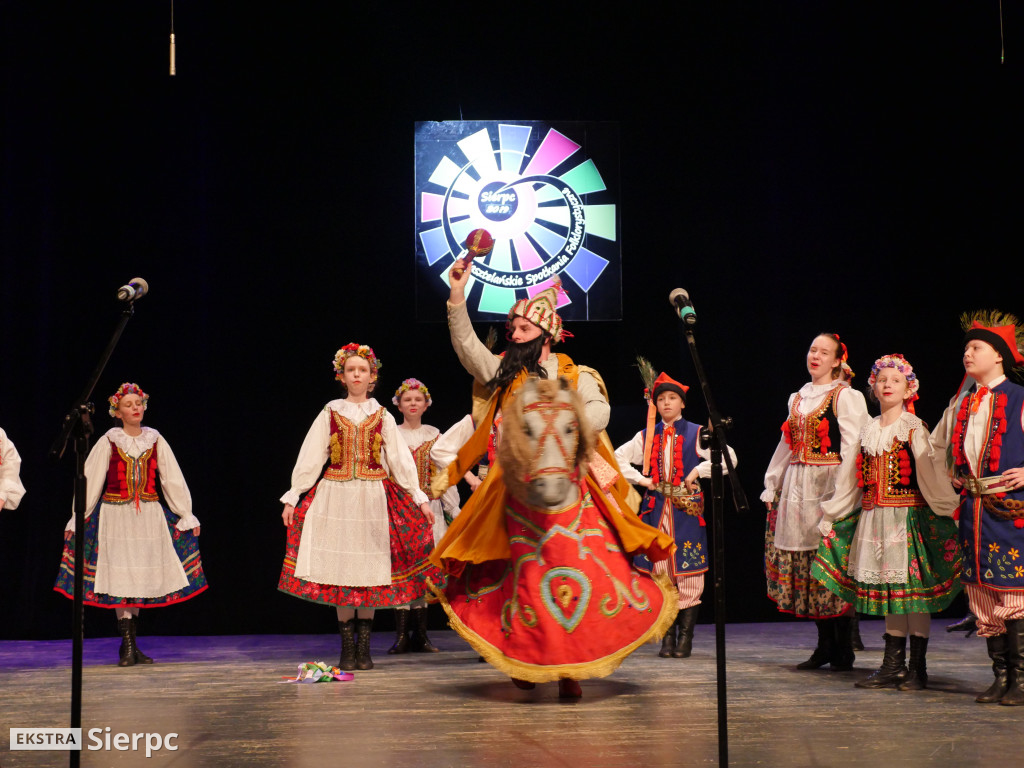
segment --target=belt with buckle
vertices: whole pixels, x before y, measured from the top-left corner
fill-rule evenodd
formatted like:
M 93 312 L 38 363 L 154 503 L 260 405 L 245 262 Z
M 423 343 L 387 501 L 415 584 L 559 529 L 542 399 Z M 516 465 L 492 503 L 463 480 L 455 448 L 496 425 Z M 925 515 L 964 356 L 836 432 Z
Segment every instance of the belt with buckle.
M 960 476 L 964 489 L 972 496 L 981 496 L 999 493 L 1011 490 L 1005 478 L 1000 475 L 979 478 L 964 476 Z

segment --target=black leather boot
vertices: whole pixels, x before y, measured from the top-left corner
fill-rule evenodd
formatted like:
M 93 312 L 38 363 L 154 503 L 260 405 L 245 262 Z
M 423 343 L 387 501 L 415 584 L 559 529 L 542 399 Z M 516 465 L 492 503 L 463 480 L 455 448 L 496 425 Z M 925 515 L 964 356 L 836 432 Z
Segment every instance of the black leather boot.
M 137 641 L 137 633 L 138 621 L 137 617 L 133 616 L 130 619 L 130 629 L 134 645 L 135 645 L 135 657 L 136 663 L 143 664 L 152 664 L 154 663 L 153 659 L 141 651 L 138 646 Z
M 118 630 L 121 636 L 122 640 L 119 650 L 119 656 L 118 667 L 132 666 L 136 664 L 136 653 L 135 640 L 131 617 L 118 619 Z
M 795 667 L 801 670 L 817 669 L 831 662 L 835 653 L 836 642 L 835 631 L 835 620 L 816 620 L 815 622 L 818 632 L 818 640 L 817 645 L 810 658 Z
M 678 642 L 676 647 L 672 654 L 673 658 L 687 658 L 691 655 L 694 630 L 699 610 L 699 606 L 691 606 L 680 612 L 676 622 L 679 624 L 679 633 Z
M 855 659 L 855 655 L 851 639 L 851 617 L 847 615 L 830 620 L 836 625 L 834 630 L 835 638 L 835 651 L 830 666 L 833 671 L 848 671 L 852 669 Z
M 850 616 L 850 630 L 851 646 L 854 651 L 864 651 L 865 647 L 859 631 L 859 614 L 853 612 Z
M 951 632 L 962 631 L 966 633 L 965 637 L 969 637 L 977 631 L 977 617 L 969 611 L 964 618 L 946 627 L 946 632 Z
M 910 656 L 906 678 L 897 686 L 900 691 L 915 690 L 921 690 L 926 688 L 928 678 L 926 664 L 926 655 L 929 638 L 913 635 L 909 638 Z
M 868 677 L 855 683 L 856 687 L 873 689 L 898 686 L 905 678 L 908 672 L 906 664 L 906 653 L 907 637 L 896 637 L 887 633 L 883 635 L 885 646 L 882 664 L 879 669 L 874 672 Z
M 356 669 L 355 646 L 355 619 L 351 619 L 347 621 L 339 621 L 338 623 L 341 642 L 341 653 L 338 666 L 341 670 L 350 671 Z
M 1006 622 L 1008 688 L 999 701 L 1000 704 L 1010 706 L 1019 706 L 1024 705 L 1024 659 L 1021 654 L 1024 650 L 1024 638 L 1022 634 L 1024 630 L 1024 620 L 1011 620 Z
M 427 606 L 422 606 L 411 609 L 414 618 L 413 625 L 413 630 L 416 650 L 419 652 L 427 652 L 436 653 L 441 651 L 431 643 L 427 635 L 428 617 L 428 610 Z
M 370 643 L 372 624 L 373 618 L 368 619 L 356 618 L 356 639 L 355 668 L 359 670 L 368 670 L 373 668 L 374 664 L 370 655 Z
M 997 703 L 1006 692 L 1009 684 L 1008 680 L 1007 657 L 1007 637 L 1005 633 L 997 636 L 986 638 L 989 656 L 993 662 L 992 666 L 995 679 L 991 686 L 985 691 L 975 698 L 978 703 Z
M 657 656 L 663 658 L 671 658 L 676 649 L 677 639 L 682 610 L 677 615 L 673 623 L 667 630 L 663 638 L 661 648 Z
M 396 637 L 395 641 L 391 647 L 387 651 L 388 654 L 398 654 L 405 653 L 409 650 L 408 623 L 410 610 L 402 609 L 395 609 Z

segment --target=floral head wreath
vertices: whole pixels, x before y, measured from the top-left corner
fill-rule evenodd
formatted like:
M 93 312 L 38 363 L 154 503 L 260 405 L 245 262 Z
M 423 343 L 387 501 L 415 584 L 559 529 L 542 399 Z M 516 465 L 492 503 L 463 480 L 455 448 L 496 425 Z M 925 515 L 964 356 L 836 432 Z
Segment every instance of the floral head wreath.
M 129 394 L 136 394 L 142 399 L 143 405 L 143 410 L 147 410 L 149 395 L 143 392 L 137 384 L 129 382 L 124 382 L 113 395 L 108 398 L 109 407 L 108 412 L 111 417 L 115 417 L 120 400 L 125 396 Z
M 872 367 L 868 382 L 869 387 L 873 387 L 876 381 L 877 374 L 884 368 L 892 368 L 904 375 L 907 381 L 908 390 L 912 396 L 904 403 L 908 411 L 914 412 L 913 402 L 919 398 L 918 392 L 920 383 L 910 363 L 900 354 L 892 354 L 883 356 L 875 361 Z
M 415 378 L 409 378 L 404 380 L 394 394 L 392 401 L 395 406 L 399 406 L 402 395 L 406 392 L 412 390 L 419 390 L 425 398 L 428 407 L 433 403 L 428 388 L 422 382 Z
M 336 352 L 333 362 L 336 380 L 342 381 L 345 364 L 350 357 L 359 356 L 365 359 L 369 364 L 371 371 L 371 380 L 376 379 L 379 369 L 383 366 L 370 346 L 351 343 L 344 346 Z

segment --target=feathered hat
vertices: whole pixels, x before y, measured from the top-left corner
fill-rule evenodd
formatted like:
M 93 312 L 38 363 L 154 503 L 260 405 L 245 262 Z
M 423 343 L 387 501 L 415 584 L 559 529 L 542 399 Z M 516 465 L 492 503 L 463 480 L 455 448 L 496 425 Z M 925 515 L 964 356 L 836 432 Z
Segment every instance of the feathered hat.
M 689 387 L 673 379 L 663 372 L 655 376 L 654 368 L 645 357 L 637 355 L 637 363 L 640 373 L 645 385 L 644 396 L 648 403 L 648 410 L 643 453 L 643 475 L 648 476 L 650 472 L 650 462 L 652 447 L 652 442 L 657 414 L 656 402 L 659 395 L 670 391 L 679 394 L 685 408 L 686 396 Z
M 961 315 L 961 325 L 965 333 L 964 341 L 980 340 L 989 344 L 1002 356 L 1004 373 L 1009 376 L 1012 372 L 1024 373 L 1024 355 L 1020 352 L 1024 345 L 1024 330 L 1019 319 L 1014 315 L 994 310 L 979 310 Z

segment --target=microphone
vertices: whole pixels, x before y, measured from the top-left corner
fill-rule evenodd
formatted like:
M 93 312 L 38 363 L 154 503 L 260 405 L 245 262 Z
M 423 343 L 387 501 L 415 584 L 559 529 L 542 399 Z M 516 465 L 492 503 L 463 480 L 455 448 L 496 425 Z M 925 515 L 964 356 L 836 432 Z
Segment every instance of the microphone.
M 670 303 L 676 310 L 685 325 L 691 327 L 695 325 L 697 321 L 696 313 L 687 291 L 681 288 L 677 288 L 672 291 L 669 297 Z
M 117 293 L 117 297 L 119 301 L 133 302 L 147 294 L 149 289 L 148 282 L 144 279 L 140 277 L 130 279 L 129 283 L 119 288 Z

